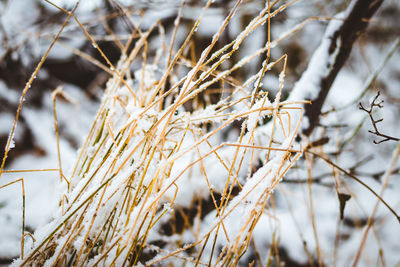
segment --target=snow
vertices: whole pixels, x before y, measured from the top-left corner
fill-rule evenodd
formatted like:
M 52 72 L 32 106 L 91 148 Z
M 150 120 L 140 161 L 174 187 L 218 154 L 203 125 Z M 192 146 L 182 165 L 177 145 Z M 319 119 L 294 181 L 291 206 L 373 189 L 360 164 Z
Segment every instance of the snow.
M 320 86 L 319 82 L 328 72 L 332 66 L 335 61 L 336 56 L 340 48 L 340 40 L 338 39 L 339 43 L 337 44 L 334 52 L 330 54 L 329 50 L 331 42 L 331 38 L 333 37 L 335 32 L 340 28 L 343 23 L 341 19 L 345 14 L 339 14 L 332 19 L 327 28 L 321 43 L 313 55 L 309 62 L 308 67 L 302 75 L 300 80 L 298 81 L 290 94 L 290 100 L 307 99 L 315 99 L 319 91 Z
M 262 90 L 274 88 L 275 102 L 271 103 L 265 98 L 257 99 L 252 107 L 248 101 L 241 101 L 233 108 L 220 112 L 217 104 L 192 113 L 186 112 L 182 107 L 161 112 L 152 108 L 146 109 L 134 102 L 128 89 L 110 83 L 113 89 L 102 99 L 129 98 L 126 109 L 107 101 L 111 131 L 104 130 L 100 142 L 79 151 L 94 160 L 88 173 L 72 177 L 69 200 L 78 199 L 64 216 L 58 205 L 63 194 L 68 192 L 65 182 L 60 183 L 58 172 L 36 172 L 17 174 L 2 174 L 0 186 L 23 176 L 26 190 L 26 225 L 35 230 L 35 239 L 42 240 L 73 211 L 83 215 L 84 228 L 73 244 L 77 248 L 85 242 L 84 237 L 93 218 L 92 230 L 100 229 L 114 207 L 122 208 L 122 190 L 138 190 L 140 183 L 136 180 L 127 187 L 126 183 L 131 174 L 143 177 L 143 186 L 152 186 L 152 177 L 157 177 L 155 187 L 147 200 L 133 209 L 128 225 L 130 232 L 119 232 L 107 243 L 109 247 L 120 238 L 127 238 L 138 231 L 139 223 L 149 224 L 140 215 L 142 210 L 148 209 L 151 203 L 158 203 L 157 216 L 166 211 L 160 222 L 166 222 L 181 208 L 188 208 L 197 197 L 208 198 L 211 189 L 214 193 L 222 192 L 227 184 L 232 186 L 234 177 L 245 187 L 232 201 L 224 212 L 224 222 L 230 242 L 221 227 L 217 243 L 220 247 L 246 244 L 245 236 L 237 235 L 242 231 L 249 231 L 248 219 L 253 211 L 261 215 L 253 231 L 253 237 L 258 249 L 263 252 L 268 251 L 274 241 L 279 240 L 279 246 L 285 249 L 291 259 L 306 264 L 308 259 L 304 246 L 315 256 L 317 245 L 312 227 L 307 184 L 294 184 L 280 183 L 273 192 L 276 207 L 263 210 L 260 199 L 271 187 L 271 182 L 279 179 L 282 171 L 280 163 L 285 158 L 285 152 L 271 151 L 269 162 L 249 177 L 250 162 L 265 161 L 267 150 L 238 148 L 231 145 L 239 142 L 237 132 L 227 129 L 229 142 L 222 142 L 219 134 L 212 135 L 199 131 L 183 133 L 182 129 L 195 129 L 204 123 L 213 122 L 218 126 L 246 117 L 248 122 L 241 124 L 248 129 L 241 144 L 267 147 L 273 135 L 272 148 L 300 149 L 293 140 L 300 118 L 297 111 L 286 109 L 293 120 L 282 114 L 281 120 L 261 126 L 261 118 L 272 115 L 270 110 L 259 112 L 261 108 L 280 106 L 281 110 L 300 106 L 295 101 L 315 97 L 318 91 L 317 78 L 326 74 L 338 51 L 330 55 L 326 53 L 328 40 L 341 24 L 340 18 L 330 22 L 324 39 L 312 57 L 310 66 L 291 92 L 288 101 L 281 100 L 280 84 L 290 88 L 290 73 L 272 74 L 268 71 L 262 80 Z M 359 71 L 348 66 L 338 76 L 327 98 L 323 111 L 336 110 L 324 116 L 323 125 L 346 124 L 344 128 L 317 129 L 311 141 L 327 135 L 331 140 L 320 150 L 327 154 L 337 152 L 339 143 L 355 135 L 339 156 L 332 156 L 337 164 L 347 169 L 353 167 L 356 162 L 372 154 L 375 158 L 357 169 L 362 180 L 378 192 L 382 185 L 364 173 L 374 173 L 385 169 L 393 147 L 392 142 L 374 146 L 367 142 L 375 139 L 366 131 L 372 127 L 365 114 L 354 105 L 348 105 L 356 100 L 362 91 L 366 76 Z M 52 103 L 49 95 L 45 94 L 45 111 L 24 106 L 23 113 L 37 143 L 46 153 L 43 157 L 30 152 L 17 158 L 7 169 L 57 168 L 58 164 L 55 138 L 53 130 Z M 57 110 L 62 130 L 61 143 L 63 170 L 68 171 L 77 155 L 75 148 L 65 139 L 70 138 L 83 142 L 98 105 L 84 98 L 78 88 L 66 87 L 65 91 L 83 103 L 80 107 L 63 101 L 57 101 Z M 327 265 L 334 265 L 333 249 L 339 214 L 338 203 L 332 176 L 327 176 L 322 182 L 311 186 L 316 229 L 320 248 Z M 0 190 L 0 257 L 12 258 L 19 254 L 22 210 L 21 188 L 18 183 Z M 371 262 L 363 260 L 359 265 L 375 265 L 379 249 L 383 249 L 386 262 L 390 267 L 398 262 L 396 253 L 400 248 L 392 233 L 397 231 L 398 223 L 382 205 L 377 214 L 381 224 L 376 229 L 376 235 L 369 235 L 364 255 L 371 257 Z M 345 218 L 349 220 L 367 217 L 372 211 L 376 198 L 367 190 L 343 175 L 337 174 L 345 189 L 353 195 L 345 207 Z M 354 228 L 342 222 L 339 226 L 340 234 L 349 238 L 340 240 L 337 266 L 349 266 L 354 258 L 355 249 L 360 245 L 363 228 Z M 176 147 L 174 142 L 183 141 L 172 160 L 166 160 L 157 149 L 151 161 L 143 157 L 138 148 L 146 133 L 151 131 L 155 122 L 158 126 L 150 143 L 161 137 L 164 127 L 169 134 L 163 150 L 170 152 Z M 133 88 L 144 82 L 142 99 L 152 90 L 159 78 L 156 65 L 148 65 L 141 71 L 139 63 L 135 68 L 135 80 L 127 83 Z M 398 109 L 389 100 L 387 105 L 375 115 L 384 118 L 381 126 L 385 133 L 398 135 Z M 187 245 L 197 240 L 191 228 L 181 235 L 163 236 L 155 226 L 148 235 L 149 242 L 160 240 L 173 244 L 182 242 Z M 152 18 L 172 15 L 180 6 L 167 1 L 157 1 L 158 10 L 149 10 L 142 26 L 152 25 Z M 211 85 L 212 81 L 195 86 L 197 76 L 193 71 L 186 74 L 184 100 L 190 99 Z M 196 34 L 209 35 L 215 31 L 214 23 L 222 20 L 221 14 L 210 8 Z M 214 210 L 203 219 L 196 218 L 193 227 L 207 234 L 220 223 L 220 218 Z M 100 188 L 107 202 L 97 212 L 93 206 L 84 214 L 78 207 Z M 264 35 L 256 31 L 249 36 L 250 43 L 240 41 L 243 34 L 239 36 L 235 44 L 242 55 L 258 51 L 256 41 Z M 122 140 L 106 161 L 102 160 L 107 151 L 115 143 L 106 136 L 111 132 L 115 136 L 124 128 L 132 130 L 132 139 Z M 397 174 L 391 180 L 384 197 L 394 208 L 399 206 Z M 19 95 L 0 81 L 0 95 L 11 103 L 18 103 Z M 388 62 L 391 72 L 382 72 L 382 80 L 393 81 L 398 67 L 398 53 Z M 307 168 L 301 163 L 287 173 L 292 180 L 308 178 Z M 317 159 L 312 170 L 312 177 L 332 172 L 332 167 Z M 0 132 L 7 135 L 14 117 L 8 112 L 0 115 Z M 20 15 L 23 2 L 14 0 L 0 6 L 10 18 L 11 10 Z M 240 90 L 251 91 L 261 78 L 260 72 L 246 79 Z M 83 1 L 78 12 L 82 14 L 101 5 L 100 1 Z M 289 16 L 302 16 L 309 4 L 303 2 L 299 9 L 288 8 Z M 366 50 L 372 62 L 379 62 L 379 53 L 367 45 Z M 231 173 L 226 166 L 232 164 L 235 153 L 243 158 L 243 167 L 236 162 Z M 120 174 L 107 181 L 112 174 L 108 168 L 111 164 L 121 168 Z M 313 38 L 308 41 L 305 50 L 312 50 L 318 34 L 311 30 Z M 19 15 L 14 15 L 12 27 L 23 25 Z M 147 263 L 174 251 L 173 245 Z M 73 1 L 60 0 L 56 3 L 71 8 Z M 66 58 L 70 53 L 61 54 L 55 49 L 53 57 Z M 375 97 L 372 91 L 361 100 L 367 105 L 368 99 Z M 250 60 L 249 56 L 240 58 L 237 67 Z M 213 79 L 218 80 L 226 76 L 228 72 L 222 71 Z M 32 244 L 28 236 L 25 244 L 27 254 Z M 20 136 L 20 124 L 15 137 L 17 149 Z M 242 258 L 243 265 L 250 257 L 251 249 Z M 163 172 L 165 166 L 171 166 L 171 176 Z M 248 95 L 236 92 L 234 101 Z M 205 247 L 205 254 L 211 254 L 211 243 Z M 237 25 L 229 31 L 239 33 L 241 27 Z M 171 125 L 164 119 L 172 113 Z M 110 255 L 119 253 L 115 247 L 110 250 Z M 101 193 L 93 197 L 93 202 L 99 201 Z M 126 148 L 120 154 L 124 141 L 128 141 Z M 220 54 L 219 60 L 228 58 L 227 54 Z M 207 180 L 206 182 L 202 165 L 206 166 Z M 217 153 L 210 152 L 220 143 Z M 79 46 L 79 42 L 71 39 L 71 44 Z M 122 212 L 121 221 L 125 221 L 127 215 Z M 59 244 L 66 241 L 66 237 L 60 237 Z M 122 264 L 122 254 L 115 264 Z M 80 190 L 85 187 L 89 189 L 81 195 Z M 173 203 L 176 189 L 181 188 Z M 172 83 L 178 83 L 178 77 L 173 77 Z M 207 78 L 203 71 L 199 80 Z M 170 264 L 185 262 L 177 259 Z M 90 166 L 86 161 L 80 168 Z M 165 103 L 173 103 L 171 96 Z M 193 9 L 196 16 L 201 11 Z M 62 251 L 62 246 L 58 246 L 56 251 Z M 89 264 L 98 260 L 97 255 Z M 377 236 L 384 241 L 379 244 Z M 201 141 L 208 140 L 211 146 Z M 357 125 L 362 127 L 355 133 Z M 196 161 L 190 168 L 184 169 Z M 118 230 L 124 225 L 117 225 Z M 263 264 L 267 263 L 266 255 Z
M 5 113 L 7 114 L 2 114 L 0 117 L 0 125 L 4 126 L 1 128 L 0 129 L 0 134 L 4 135 L 5 134 L 9 134 L 9 129 L 11 129 L 13 124 L 14 118 L 11 114 L 9 114 Z
M 327 103 L 326 101 L 328 107 L 333 104 L 334 105 L 340 103 L 343 107 L 357 100 L 360 94 L 360 90 L 363 84 L 363 80 L 355 75 L 348 72 L 341 72 L 337 77 L 334 82 L 331 89 L 331 93 L 329 93 L 327 99 Z
M 58 206 L 58 201 L 60 197 L 61 187 L 58 172 L 52 171 L 42 171 L 38 172 L 28 172 L 16 174 L 7 173 L 2 175 L 0 182 L 0 186 L 23 177 L 25 187 L 26 205 L 25 224 L 28 229 L 34 230 L 44 226 L 54 214 Z M 46 93 L 45 98 L 47 101 L 47 111 L 42 111 L 26 108 L 23 109 L 23 115 L 27 124 L 31 126 L 35 140 L 37 140 L 37 145 L 47 152 L 44 156 L 39 156 L 32 153 L 20 157 L 11 164 L 7 169 L 16 170 L 54 169 L 58 167 L 55 135 L 53 128 L 53 121 L 51 96 Z M 19 183 L 1 189 L 0 200 L 5 206 L 1 208 L 0 225 L 0 240 L 5 240 L 5 242 L 0 242 L 0 257 L 7 258 L 12 258 L 18 255 L 20 251 L 20 247 L 22 216 L 22 192 Z M 71 163 L 71 159 L 75 156 L 75 150 L 65 140 L 61 140 L 62 160 L 64 169 L 68 169 Z M 75 107 L 70 104 L 58 103 L 57 107 L 60 123 L 70 118 L 68 115 L 74 114 Z M 75 120 L 73 124 L 69 124 L 67 128 L 70 132 L 74 132 L 77 136 L 78 140 L 81 138 L 79 129 L 88 127 L 81 123 L 77 128 L 79 120 Z M 82 121 L 87 117 L 86 113 L 92 109 L 88 108 L 84 113 L 80 112 Z M 30 238 L 26 236 L 26 243 L 30 244 Z M 17 126 L 17 139 L 20 134 L 19 128 Z M 7 124 L 2 124 L 4 131 Z M 38 122 L 40 120 L 40 127 L 36 127 Z M 9 201 L 14 198 L 16 201 Z M 82 100 L 82 95 L 80 92 L 80 97 Z M 70 127 L 76 130 L 68 129 Z
M 14 103 L 17 103 L 19 101 L 20 95 L 16 92 L 12 90 L 7 89 L 7 88 L 3 81 L 0 81 L 0 95 L 8 101 L 8 102 L 16 104 Z

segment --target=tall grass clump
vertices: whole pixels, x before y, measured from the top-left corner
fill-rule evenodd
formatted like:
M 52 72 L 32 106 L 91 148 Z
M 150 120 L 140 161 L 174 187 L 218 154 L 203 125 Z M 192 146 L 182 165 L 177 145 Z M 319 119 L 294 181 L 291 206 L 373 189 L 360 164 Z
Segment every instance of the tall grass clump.
M 286 61 L 285 55 L 274 62 L 270 57 L 270 49 L 274 44 L 269 38 L 264 47 L 232 64 L 225 64 L 252 31 L 265 24 L 270 32 L 270 19 L 285 8 L 268 2 L 266 6 L 233 41 L 217 49 L 216 43 L 240 5 L 240 0 L 232 9 L 199 58 L 190 57 L 190 45 L 192 37 L 212 1 L 209 1 L 183 43 L 177 50 L 174 43 L 182 12 L 177 17 L 173 33 L 167 35 L 158 21 L 146 31 L 136 30 L 127 41 L 116 40 L 123 55 L 114 67 L 76 16 L 70 13 L 108 63 L 108 67 L 92 60 L 110 74 L 101 105 L 87 137 L 78 153 L 72 170 L 66 175 L 60 169 L 60 176 L 66 190 L 60 198 L 60 207 L 52 222 L 34 232 L 34 241 L 25 241 L 25 254 L 13 264 L 24 266 L 38 265 L 55 266 L 113 266 L 182 264 L 231 266 L 237 264 L 247 249 L 254 229 L 274 188 L 288 169 L 302 153 L 294 141 L 301 119 L 301 102 L 280 101 L 280 91 L 272 101 L 268 100 L 268 93 L 261 83 L 265 73 L 275 66 L 282 69 L 279 79 L 282 91 Z M 232 73 L 258 57 L 265 58 L 259 71 L 243 82 L 234 79 Z M 150 47 L 158 47 L 156 54 L 148 53 Z M 157 32 L 160 38 L 149 38 Z

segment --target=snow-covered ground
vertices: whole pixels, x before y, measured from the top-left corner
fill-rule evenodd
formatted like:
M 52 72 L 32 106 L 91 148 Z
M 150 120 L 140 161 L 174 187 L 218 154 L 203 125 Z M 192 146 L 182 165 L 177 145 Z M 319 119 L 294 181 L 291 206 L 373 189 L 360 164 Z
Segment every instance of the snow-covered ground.
M 260 254 L 261 263 L 266 264 L 271 247 L 278 245 L 285 260 L 300 264 L 319 258 L 329 266 L 349 266 L 353 262 L 365 231 L 367 220 L 373 212 L 377 198 L 367 189 L 320 159 L 311 159 L 306 155 L 307 160 L 300 160 L 289 172 L 274 192 L 273 203 L 266 208 L 253 232 L 254 242 L 242 260 L 244 266 Z M 377 193 L 381 191 L 385 171 L 390 167 L 392 156 L 398 143 L 390 141 L 375 145 L 372 141 L 380 139 L 367 131 L 373 129 L 367 113 L 359 109 L 359 101 L 367 108 L 379 89 L 385 106 L 374 113 L 375 118 L 385 118 L 377 125 L 384 134 L 400 138 L 400 97 L 398 89 L 400 83 L 399 46 L 395 51 L 369 91 L 361 98 L 367 80 L 384 60 L 395 41 L 395 35 L 390 35 L 396 15 L 400 15 L 400 4 L 395 0 L 385 2 L 370 26 L 371 31 L 364 35 L 353 49 L 350 59 L 336 79 L 323 107 L 322 127 L 318 127 L 310 138 L 311 142 L 329 136 L 329 141 L 318 150 L 339 166 L 357 176 Z M 62 169 L 67 172 L 75 160 L 77 151 L 89 130 L 100 102 L 101 84 L 82 88 L 66 81 L 51 77 L 51 66 L 45 66 L 39 74 L 40 86 L 32 86 L 24 104 L 15 136 L 15 147 L 5 170 L 40 170 L 44 171 L 3 173 L 0 178 L 0 187 L 23 177 L 25 193 L 25 232 L 32 232 L 49 222 L 56 213 L 62 188 L 58 171 L 50 170 L 59 168 L 51 92 L 54 84 L 64 85 L 64 92 L 75 101 L 59 97 L 57 104 Z M 48 36 L 54 36 L 61 23 L 56 19 L 40 23 L 44 16 L 59 16 L 54 8 L 42 1 L 11 0 L 0 3 L 0 35 L 3 44 L 0 48 L 0 65 L 11 68 L 10 62 L 19 62 L 24 71 L 19 81 L 11 82 L 0 74 L 0 124 L 1 144 L 5 144 L 10 130 L 23 86 L 33 69 L 49 44 Z M 376 222 L 370 231 L 361 257 L 360 266 L 393 266 L 400 263 L 399 221 L 381 203 L 375 216 Z M 314 21 L 295 34 L 272 49 L 272 56 L 277 58 L 288 50 L 288 63 L 293 58 L 294 63 L 287 68 L 284 93 L 289 94 L 306 67 L 312 55 L 318 46 L 328 23 Z M 0 260 L 6 262 L 20 255 L 22 216 L 22 190 L 20 182 L 0 189 Z M 345 8 L 345 1 L 335 0 L 325 5 L 317 1 L 303 1 L 288 7 L 286 13 L 272 22 L 272 39 L 276 38 L 310 16 L 331 17 Z M 132 21 L 139 23 L 145 29 L 151 26 L 156 19 L 163 19 L 177 15 L 181 1 L 151 1 L 152 5 L 146 5 L 145 1 L 134 1 L 137 6 L 146 8 L 142 18 L 133 11 Z M 205 14 L 197 33 L 200 39 L 214 34 L 227 12 L 222 8 L 214 7 Z M 400 197 L 399 162 L 397 162 L 382 197 L 396 212 L 400 212 Z M 239 9 L 239 15 L 232 19 L 229 29 L 232 38 L 241 31 L 242 22 L 257 12 L 264 3 L 254 1 Z M 65 43 L 92 54 L 91 45 L 85 45 L 84 35 L 76 24 L 72 23 L 66 29 Z M 107 13 L 102 1 L 83 1 L 77 15 L 85 23 L 97 17 L 96 12 Z M 257 29 L 239 50 L 241 56 L 249 54 L 265 44 L 265 32 Z M 267 74 L 262 82 L 273 97 L 279 89 L 278 74 Z M 57 44 L 48 57 L 53 60 L 67 60 L 73 57 L 71 51 Z M 340 212 L 337 192 L 352 195 L 344 210 L 344 220 L 340 220 Z M 200 14 L 201 10 L 190 2 L 184 13 L 185 23 Z M 103 28 L 94 26 L 100 21 L 89 23 L 89 30 L 98 35 L 105 34 Z M 253 74 L 259 67 L 249 66 L 240 79 Z M 71 9 L 74 1 L 59 1 L 52 1 Z M 177 36 L 177 43 L 183 41 L 186 35 L 183 29 Z M 115 26 L 120 32 L 125 31 L 128 23 Z M 317 177 L 321 177 L 310 186 L 305 180 Z M 204 220 L 211 220 L 214 214 L 210 213 Z M 123 6 L 133 1 L 120 1 Z M 90 80 L 102 79 L 100 74 Z M 28 149 L 23 147 L 28 143 L 32 143 Z M 383 36 L 377 36 L 380 29 Z M 72 69 L 65 66 L 67 72 Z M 217 6 L 222 1 L 215 1 Z

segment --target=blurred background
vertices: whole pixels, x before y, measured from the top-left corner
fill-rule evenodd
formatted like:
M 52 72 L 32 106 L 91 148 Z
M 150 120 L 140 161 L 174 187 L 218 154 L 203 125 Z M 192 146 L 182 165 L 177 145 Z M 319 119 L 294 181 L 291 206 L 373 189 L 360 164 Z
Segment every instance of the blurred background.
M 71 165 L 97 111 L 109 74 L 92 62 L 106 63 L 76 22 L 71 20 L 50 53 L 27 94 L 14 138 L 15 146 L 10 152 L 5 165 L 6 170 L 48 169 L 41 172 L 2 173 L 0 186 L 24 178 L 26 205 L 26 231 L 31 232 L 49 221 L 58 205 L 56 198 L 59 189 L 57 172 L 50 170 L 58 168 L 57 143 L 53 123 L 53 102 L 50 94 L 59 86 L 63 86 L 67 97 L 58 97 L 57 109 L 62 166 L 65 171 Z M 360 102 L 367 108 L 379 90 L 383 106 L 374 110 L 374 118 L 384 120 L 378 124 L 381 131 L 390 136 L 400 138 L 400 57 L 398 41 L 400 34 L 399 20 L 400 4 L 398 0 L 385 0 L 365 31 L 360 35 L 345 66 L 338 75 L 323 106 L 320 122 L 309 141 L 325 140 L 317 149 L 338 165 L 355 175 L 377 192 L 381 190 L 384 176 L 397 144 L 391 140 L 377 144 L 372 143 L 381 139 L 367 131 L 374 129 L 367 112 L 359 109 Z M 254 261 L 257 266 L 265 265 L 265 254 L 274 254 L 274 266 L 284 263 L 288 266 L 310 266 L 320 261 L 329 266 L 348 266 L 353 260 L 360 244 L 365 227 L 377 200 L 368 190 L 318 159 L 305 158 L 297 163 L 280 184 L 266 210 L 273 222 L 264 222 L 256 230 L 252 247 L 242 260 L 243 267 Z M 3 159 L 4 150 L 24 86 L 67 16 L 48 2 L 36 0 L 1 0 L 0 8 L 0 154 Z M 76 12 L 77 16 L 113 64 L 122 56 L 117 40 L 126 41 L 134 30 L 148 30 L 158 19 L 164 28 L 167 39 L 171 38 L 175 19 L 181 6 L 181 1 L 92 0 L 82 2 Z M 287 98 L 296 82 L 302 75 L 320 42 L 330 18 L 345 9 L 351 1 L 341 0 L 324 1 L 312 0 L 292 2 L 278 0 L 279 6 L 288 4 L 287 8 L 271 20 L 271 41 L 304 22 L 304 26 L 271 49 L 272 61 L 287 53 L 288 61 L 283 98 Z M 393 266 L 400 263 L 399 223 L 393 215 L 381 204 L 362 254 L 361 266 Z M 16 183 L 0 189 L 0 264 L 9 264 L 20 252 L 22 188 Z M 198 58 L 236 1 L 216 0 L 207 11 L 192 40 L 192 58 Z M 221 47 L 235 39 L 255 15 L 266 5 L 265 1 L 248 1 L 244 0 L 216 46 Z M 176 48 L 182 43 L 200 13 L 206 1 L 186 1 L 180 28 L 177 33 Z M 232 65 L 264 45 L 268 39 L 266 24 L 252 33 L 228 63 Z M 399 161 L 397 162 L 383 197 L 396 212 L 400 210 Z M 263 80 L 263 88 L 273 100 L 278 91 L 281 68 L 277 67 L 266 74 Z M 233 78 L 242 82 L 259 70 L 264 59 L 259 58 L 232 74 Z M 336 179 L 341 181 L 341 190 L 351 197 L 347 204 L 341 221 Z M 149 39 L 148 54 L 153 57 L 156 53 L 158 34 L 154 32 Z M 53 4 L 70 10 L 76 2 L 72 0 L 53 0 Z M 370 86 L 366 87 L 366 82 L 374 73 L 378 74 Z M 132 65 L 132 71 L 141 67 Z M 383 69 L 377 73 L 382 63 Z

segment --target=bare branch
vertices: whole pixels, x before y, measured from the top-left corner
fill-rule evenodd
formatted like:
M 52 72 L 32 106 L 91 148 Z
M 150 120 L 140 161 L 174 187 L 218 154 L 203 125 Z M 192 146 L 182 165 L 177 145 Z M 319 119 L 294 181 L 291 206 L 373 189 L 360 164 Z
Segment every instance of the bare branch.
M 380 132 L 377 126 L 378 123 L 383 121 L 383 117 L 382 119 L 375 119 L 373 116 L 373 110 L 375 107 L 379 108 L 383 108 L 383 100 L 378 101 L 379 95 L 380 97 L 380 93 L 379 90 L 377 94 L 371 103 L 369 109 L 365 108 L 360 101 L 359 105 L 359 109 L 360 109 L 368 113 L 370 119 L 373 127 L 374 128 L 373 132 L 372 130 L 367 131 L 375 135 L 383 138 L 384 139 L 378 141 L 374 140 L 373 143 L 375 144 L 379 144 L 390 140 L 395 141 L 400 141 L 400 138 L 398 138 L 384 134 Z

